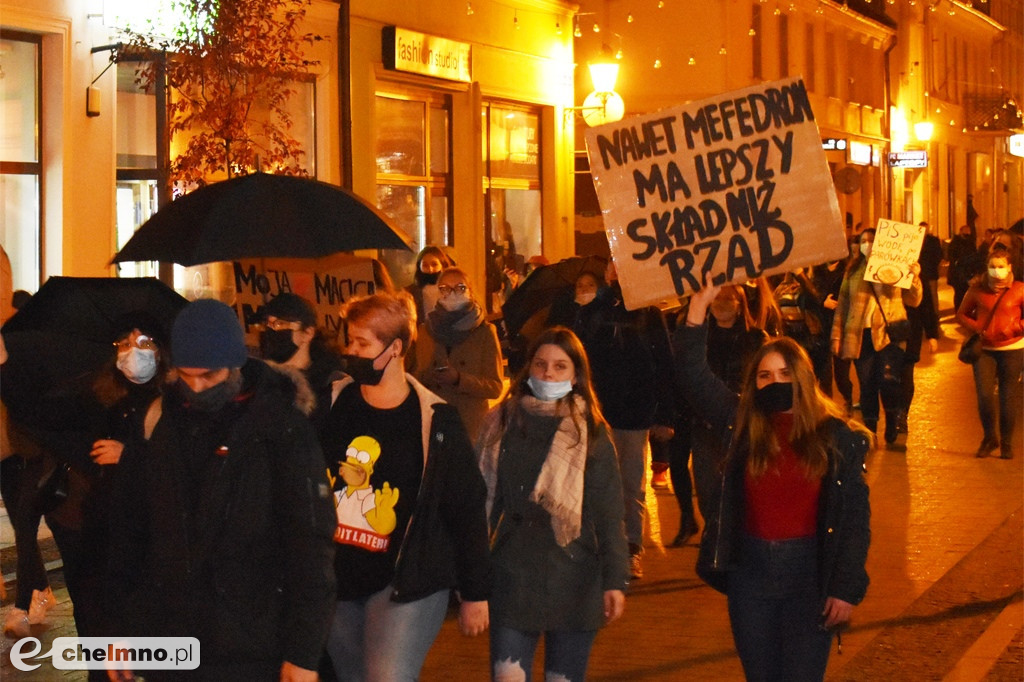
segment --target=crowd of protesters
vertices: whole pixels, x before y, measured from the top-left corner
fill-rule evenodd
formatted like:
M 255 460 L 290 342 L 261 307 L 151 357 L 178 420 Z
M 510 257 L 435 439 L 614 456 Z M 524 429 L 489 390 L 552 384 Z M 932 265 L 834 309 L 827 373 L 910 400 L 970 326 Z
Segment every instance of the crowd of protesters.
M 467 273 L 441 247 L 429 246 L 418 255 L 414 283 L 397 291 L 383 272 L 375 293 L 344 304 L 342 339 L 328 343 L 311 302 L 288 292 L 269 299 L 260 312 L 259 358 L 250 354 L 235 310 L 209 298 L 190 302 L 167 329 L 140 310 L 124 317 L 117 328 L 109 361 L 77 397 L 79 425 L 56 438 L 20 424 L 26 405 L 6 405 L 2 489 L 18 542 L 18 591 L 4 626 L 8 637 L 27 637 L 55 603 L 34 539 L 44 515 L 60 550 L 79 636 L 195 636 L 203 643 L 198 679 L 415 680 L 450 608 L 467 637 L 490 631 L 492 680 L 527 680 L 542 636 L 547 679 L 582 680 L 598 630 L 624 613 L 630 581 L 642 579 L 646 486 L 674 486 L 681 522 L 673 547 L 686 545 L 702 528 L 697 569 L 703 580 L 726 594 L 736 650 L 750 679 L 822 679 L 834 635 L 865 595 L 869 512 L 862 465 L 881 425 L 883 447 L 899 453 L 909 430 L 914 368 L 924 346 L 937 353 L 939 310 L 936 289 L 944 257 L 960 324 L 981 339 L 973 370 L 983 437 L 977 457 L 1016 455 L 1024 334 L 1021 236 L 992 230 L 979 245 L 965 226 L 945 249 L 930 231 L 907 289 L 875 283 L 864 277 L 876 231 L 849 230 L 849 258 L 737 285 L 705 286 L 676 309 L 626 309 L 614 262 L 579 272 L 531 328 L 515 334 L 486 313 Z M 68 490 L 54 507 L 38 499 L 56 470 L 64 470 Z M 506 351 L 525 348 L 514 367 Z M 112 679 L 131 679 L 127 670 L 108 673 Z

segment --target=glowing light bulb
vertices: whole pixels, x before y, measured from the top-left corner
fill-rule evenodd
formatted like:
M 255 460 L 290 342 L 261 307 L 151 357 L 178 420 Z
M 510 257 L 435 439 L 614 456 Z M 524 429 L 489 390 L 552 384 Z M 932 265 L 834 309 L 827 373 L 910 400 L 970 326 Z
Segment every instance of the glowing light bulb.
M 630 12 L 627 16 L 627 23 L 633 23 L 634 21 L 634 17 L 632 13 Z
M 660 58 L 656 58 L 654 62 L 653 68 L 657 69 L 661 69 L 662 67 L 662 62 Z
M 688 60 L 688 66 L 692 66 L 696 65 L 696 61 L 695 58 L 693 54 L 691 54 Z
M 466 12 L 467 16 L 471 16 L 474 14 L 474 10 L 471 2 L 467 2 L 466 7 Z

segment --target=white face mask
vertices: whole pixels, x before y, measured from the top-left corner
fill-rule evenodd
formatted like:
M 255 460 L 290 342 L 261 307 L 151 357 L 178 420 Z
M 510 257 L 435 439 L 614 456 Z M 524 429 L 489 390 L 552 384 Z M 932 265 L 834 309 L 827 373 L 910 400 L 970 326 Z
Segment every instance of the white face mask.
M 156 351 L 137 348 L 131 348 L 128 352 L 118 354 L 116 366 L 130 382 L 137 384 L 145 384 L 155 376 L 157 369 Z
M 456 311 L 464 309 L 470 305 L 471 301 L 467 293 L 462 293 L 454 292 L 438 299 L 438 305 L 448 311 Z
M 555 401 L 564 397 L 570 393 L 572 389 L 572 380 L 553 382 L 546 381 L 530 376 L 527 381 L 528 385 L 535 397 L 543 401 Z
M 862 242 L 859 247 L 861 252 L 864 257 L 868 257 L 870 254 L 872 246 L 872 242 Z
M 1010 272 L 1010 268 L 1006 267 L 991 267 L 987 269 L 989 275 L 993 280 L 1000 281 L 1005 280 L 1008 276 Z
M 596 296 L 596 292 L 589 292 L 587 293 L 581 293 L 576 295 L 575 302 L 581 306 L 586 305 L 593 301 Z

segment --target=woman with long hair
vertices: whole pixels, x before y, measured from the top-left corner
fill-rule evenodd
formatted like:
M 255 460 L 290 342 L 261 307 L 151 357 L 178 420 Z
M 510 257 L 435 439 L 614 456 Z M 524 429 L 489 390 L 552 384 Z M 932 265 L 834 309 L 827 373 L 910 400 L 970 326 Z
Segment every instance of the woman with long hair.
M 554 327 L 541 333 L 529 349 L 527 364 L 513 383 L 508 396 L 485 420 L 478 447 L 481 468 L 487 487 L 493 578 L 490 601 L 492 680 L 530 680 L 535 650 L 542 633 L 545 639 L 545 679 L 583 680 L 596 630 L 622 615 L 628 578 L 627 543 L 623 528 L 623 499 L 616 456 L 591 383 L 590 367 L 581 342 L 568 328 Z
M 748 680 L 820 680 L 824 677 L 833 633 L 847 621 L 855 605 L 863 599 L 868 583 L 865 565 L 870 537 L 868 491 L 862 472 L 870 438 L 859 425 L 845 420 L 844 411 L 820 390 L 807 352 L 787 336 L 773 339 L 759 348 L 747 369 L 738 396 L 710 371 L 706 356 L 707 329 L 706 314 L 720 287 L 708 285 L 692 296 L 685 324 L 677 332 L 677 367 L 682 389 L 696 411 L 726 437 L 727 454 L 720 473 L 719 487 L 702 539 L 696 570 L 702 579 L 726 594 L 734 640 Z
M 893 342 L 905 349 L 908 333 L 901 338 L 896 337 L 895 331 L 903 324 L 908 328 L 906 306 L 919 306 L 924 292 L 919 275 L 920 265 L 915 262 L 909 267 L 914 276 L 908 289 L 900 289 L 891 285 L 884 285 L 865 279 L 867 261 L 874 241 L 875 229 L 862 230 L 858 237 L 858 253 L 849 261 L 841 288 L 830 337 L 834 356 L 853 360 L 860 388 L 860 401 L 863 423 L 872 433 L 876 432 L 880 414 L 880 399 L 885 411 L 885 442 L 890 445 L 897 440 L 900 425 L 906 409 L 900 380 L 886 380 L 884 356 L 880 352 Z M 902 377 L 903 365 L 892 368 L 892 377 Z
M 957 320 L 973 333 L 982 333 L 982 354 L 973 367 L 979 414 L 984 433 L 983 440 L 975 456 L 983 458 L 998 448 L 1003 459 L 1012 459 L 1016 424 L 1022 409 L 1022 368 L 1024 364 L 1024 283 L 1014 280 L 1010 253 L 1006 249 L 994 248 L 988 255 L 985 274 L 969 288 L 957 312 Z M 996 422 L 998 412 L 998 436 Z M 996 406 L 998 391 L 998 411 Z
M 416 319 L 422 321 L 435 307 L 439 298 L 439 293 L 437 285 L 441 272 L 446 268 L 454 266 L 455 262 L 438 246 L 428 245 L 419 252 L 416 259 L 413 283 L 404 288 L 414 298 L 416 311 Z

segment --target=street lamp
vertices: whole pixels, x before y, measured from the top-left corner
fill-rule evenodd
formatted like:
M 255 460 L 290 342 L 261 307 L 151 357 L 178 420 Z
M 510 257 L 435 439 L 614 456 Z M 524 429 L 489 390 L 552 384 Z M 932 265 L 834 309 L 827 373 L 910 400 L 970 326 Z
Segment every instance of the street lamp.
M 612 55 L 610 47 L 605 45 L 599 58 L 588 64 L 594 90 L 584 100 L 583 105 L 579 107 L 570 107 L 565 109 L 565 124 L 573 112 L 580 112 L 586 123 L 592 127 L 620 120 L 624 116 L 625 110 L 623 98 L 614 89 L 619 69 L 619 65 Z
M 922 121 L 914 124 L 914 132 L 917 139 L 922 142 L 928 142 L 932 137 L 934 130 L 934 125 L 928 121 Z

